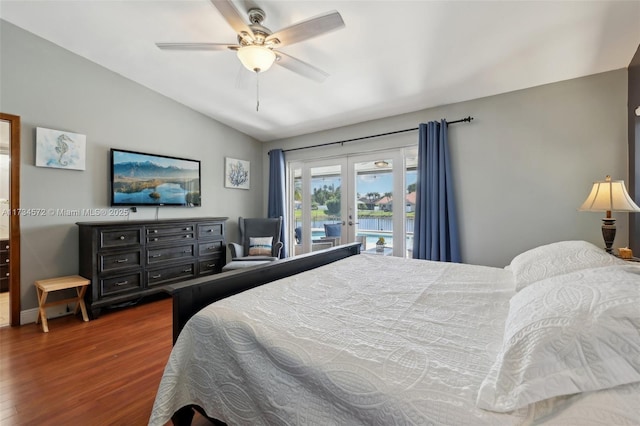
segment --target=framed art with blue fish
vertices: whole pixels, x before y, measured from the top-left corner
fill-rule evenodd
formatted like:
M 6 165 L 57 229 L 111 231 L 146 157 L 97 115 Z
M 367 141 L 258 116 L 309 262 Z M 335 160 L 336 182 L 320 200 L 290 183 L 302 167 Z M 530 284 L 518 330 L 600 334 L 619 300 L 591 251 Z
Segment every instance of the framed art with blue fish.
M 250 162 L 242 160 L 226 157 L 225 160 L 225 187 L 229 188 L 244 189 L 250 189 Z
M 73 133 L 38 127 L 36 130 L 36 166 L 77 170 L 85 170 L 86 152 L 86 135 Z

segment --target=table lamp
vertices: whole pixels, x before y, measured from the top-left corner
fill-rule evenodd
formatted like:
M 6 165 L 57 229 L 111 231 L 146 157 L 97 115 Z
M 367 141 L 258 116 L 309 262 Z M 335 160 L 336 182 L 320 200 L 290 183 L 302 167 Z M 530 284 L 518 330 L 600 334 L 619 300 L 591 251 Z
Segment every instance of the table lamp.
M 611 181 L 611 176 L 607 175 L 605 181 L 594 182 L 591 192 L 579 209 L 581 211 L 602 211 L 606 212 L 606 217 L 602 219 L 602 232 L 605 243 L 606 251 L 612 254 L 612 247 L 615 237 L 616 232 L 615 219 L 611 217 L 611 212 L 640 212 L 640 208 L 634 202 L 628 193 L 623 180 L 615 181 Z

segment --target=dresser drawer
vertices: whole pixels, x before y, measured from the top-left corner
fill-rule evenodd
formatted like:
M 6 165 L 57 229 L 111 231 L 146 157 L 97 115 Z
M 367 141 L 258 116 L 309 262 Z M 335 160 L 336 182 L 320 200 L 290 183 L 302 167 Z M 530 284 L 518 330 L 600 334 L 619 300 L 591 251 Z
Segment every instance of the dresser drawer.
M 9 265 L 4 263 L 2 264 L 0 264 L 0 279 L 7 278 L 9 277 Z
M 114 248 L 130 246 L 140 245 L 142 241 L 142 228 L 135 228 L 133 229 L 107 230 L 100 230 L 99 249 Z
M 147 249 L 147 264 L 152 265 L 165 262 L 171 260 L 194 257 L 195 251 L 195 244 L 189 244 L 187 245 L 176 246 L 153 249 Z
M 206 256 L 211 255 L 218 254 L 222 252 L 223 246 L 223 242 L 221 239 L 220 241 L 216 241 L 205 243 L 200 243 L 198 246 L 198 256 Z
M 217 257 L 211 259 L 199 261 L 199 268 L 198 275 L 206 275 L 215 273 L 220 271 L 221 267 L 223 266 L 221 257 Z
M 4 265 L 9 263 L 9 252 L 4 251 L 6 252 L 0 252 L 0 264 Z
M 147 284 L 150 288 L 155 285 L 163 284 L 170 280 L 186 279 L 195 277 L 195 263 L 188 263 L 164 268 L 147 271 Z
M 182 240 L 195 240 L 195 225 L 186 223 L 168 226 L 147 226 L 145 229 L 146 242 L 150 244 L 169 242 L 174 242 Z
M 141 267 L 141 250 L 134 251 L 124 252 L 113 254 L 98 254 L 99 262 L 99 273 L 115 271 L 122 269 L 126 269 L 134 267 Z
M 197 234 L 199 239 L 206 239 L 210 238 L 215 239 L 222 239 L 224 235 L 224 223 L 204 223 L 197 225 Z
M 9 275 L 10 277 L 8 264 L 0 264 L 0 292 L 5 292 L 9 290 Z
M 7 251 L 9 251 L 10 247 L 9 242 L 8 240 L 0 240 L 0 252 Z
M 141 290 L 142 286 L 142 277 L 140 272 L 112 278 L 100 280 L 101 296 L 110 295 L 131 291 Z
M 164 226 L 145 226 L 145 232 L 147 236 L 154 235 L 178 234 L 186 232 L 193 232 L 195 228 L 193 224 L 178 224 L 180 225 Z
M 147 234 L 146 238 L 146 242 L 151 245 L 156 244 L 174 242 L 178 242 L 182 240 L 190 241 L 195 239 L 195 233 L 193 232 L 183 231 L 177 234 Z

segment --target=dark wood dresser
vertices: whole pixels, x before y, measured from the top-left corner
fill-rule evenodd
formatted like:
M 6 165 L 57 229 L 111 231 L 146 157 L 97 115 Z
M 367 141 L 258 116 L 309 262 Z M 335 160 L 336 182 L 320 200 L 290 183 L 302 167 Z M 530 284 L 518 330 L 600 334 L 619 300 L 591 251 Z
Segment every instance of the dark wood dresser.
M 226 260 L 225 222 L 228 218 L 207 217 L 199 218 L 141 221 L 79 222 L 79 275 L 91 280 L 90 288 L 85 295 L 85 301 L 92 317 L 96 319 L 103 307 L 132 302 L 144 296 L 163 292 L 166 285 L 220 272 Z
M 0 292 L 9 292 L 9 261 L 10 247 L 8 239 L 2 239 L 0 242 Z

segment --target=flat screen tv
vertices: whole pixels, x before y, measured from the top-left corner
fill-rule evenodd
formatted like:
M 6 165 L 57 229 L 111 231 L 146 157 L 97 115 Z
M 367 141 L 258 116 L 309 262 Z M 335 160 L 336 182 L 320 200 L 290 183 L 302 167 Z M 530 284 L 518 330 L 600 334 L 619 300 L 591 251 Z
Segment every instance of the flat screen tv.
M 182 158 L 116 149 L 111 149 L 111 206 L 181 206 L 190 207 L 201 206 L 201 199 L 200 184 L 201 180 L 200 161 Z

